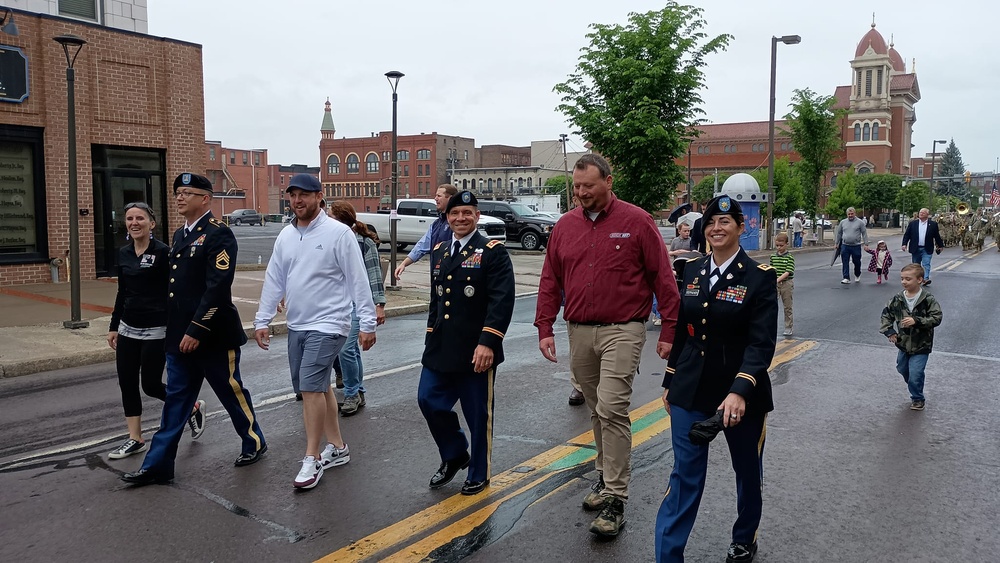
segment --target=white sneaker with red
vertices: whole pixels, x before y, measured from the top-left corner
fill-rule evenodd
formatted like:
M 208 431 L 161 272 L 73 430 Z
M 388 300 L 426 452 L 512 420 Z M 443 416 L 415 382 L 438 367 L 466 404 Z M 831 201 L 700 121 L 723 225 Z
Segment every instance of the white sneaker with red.
M 316 486 L 322 476 L 324 471 L 322 463 L 313 456 L 306 456 L 302 461 L 302 466 L 297 475 L 293 483 L 294 487 L 302 489 L 310 489 Z

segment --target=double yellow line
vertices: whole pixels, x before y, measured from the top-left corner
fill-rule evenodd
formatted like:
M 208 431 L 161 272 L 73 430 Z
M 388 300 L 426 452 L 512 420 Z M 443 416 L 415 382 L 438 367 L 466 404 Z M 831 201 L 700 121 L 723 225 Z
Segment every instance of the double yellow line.
M 988 245 L 984 246 L 983 250 L 975 252 L 969 255 L 961 255 L 942 264 L 937 268 L 932 268 L 932 270 L 943 271 L 951 271 L 959 266 L 996 246 L 995 240 Z
M 434 550 L 468 534 L 481 525 L 505 503 L 531 491 L 557 475 L 590 462 L 596 457 L 593 432 L 588 430 L 563 444 L 542 453 L 492 478 L 486 496 L 471 496 L 455 495 L 319 559 L 323 563 L 364 561 L 413 539 L 448 522 L 452 523 L 392 553 L 379 557 L 380 561 L 399 562 L 424 560 Z M 658 398 L 630 412 L 634 449 L 670 428 L 670 420 Z M 814 341 L 783 340 L 778 343 L 771 369 L 790 361 L 816 346 Z M 485 505 L 475 508 L 487 500 Z

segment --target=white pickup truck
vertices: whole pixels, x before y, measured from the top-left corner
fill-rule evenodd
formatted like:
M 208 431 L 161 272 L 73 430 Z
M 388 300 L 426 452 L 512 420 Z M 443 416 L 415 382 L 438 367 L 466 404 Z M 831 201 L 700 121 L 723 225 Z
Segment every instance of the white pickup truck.
M 433 199 L 404 199 L 397 202 L 397 250 L 402 251 L 418 242 L 438 216 L 437 210 Z M 363 221 L 371 229 L 375 231 L 382 242 L 388 244 L 390 240 L 390 213 L 357 213 L 358 220 Z M 504 221 L 482 214 L 478 224 L 478 231 L 487 238 L 506 242 L 506 226 Z

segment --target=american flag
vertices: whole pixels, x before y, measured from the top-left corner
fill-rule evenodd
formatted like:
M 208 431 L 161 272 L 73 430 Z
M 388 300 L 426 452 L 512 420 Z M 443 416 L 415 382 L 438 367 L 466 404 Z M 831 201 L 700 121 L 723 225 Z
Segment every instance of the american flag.
M 994 209 L 1000 207 L 1000 191 L 998 191 L 997 183 L 995 181 L 992 188 L 990 204 Z

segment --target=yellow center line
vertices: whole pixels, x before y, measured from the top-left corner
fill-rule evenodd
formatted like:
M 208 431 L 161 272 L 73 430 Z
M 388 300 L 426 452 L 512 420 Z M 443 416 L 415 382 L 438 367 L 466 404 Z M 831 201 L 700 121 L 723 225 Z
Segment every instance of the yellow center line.
M 962 256 L 944 264 L 938 269 L 942 269 L 945 271 L 951 271 L 963 264 L 967 261 L 978 256 L 995 246 L 996 242 L 992 242 L 981 250 L 974 253 L 968 256 Z
M 464 535 L 479 525 L 504 502 L 531 489 L 559 472 L 541 470 L 581 450 L 580 444 L 594 444 L 593 430 L 583 433 L 518 465 L 491 478 L 487 494 L 473 496 L 455 495 L 321 558 L 319 562 L 362 561 L 443 523 L 487 500 L 489 504 L 420 541 L 400 551 L 392 556 L 419 560 L 416 554 L 422 551 L 426 554 L 453 539 Z M 633 449 L 670 428 L 670 420 L 663 410 L 662 400 L 658 399 L 641 406 L 629 413 L 632 424 L 660 410 L 658 419 L 633 435 Z M 794 358 L 815 346 L 817 342 L 809 341 L 782 340 L 778 343 L 771 369 Z M 581 464 L 596 458 L 596 450 L 578 458 Z M 516 487 L 513 493 L 505 492 Z

